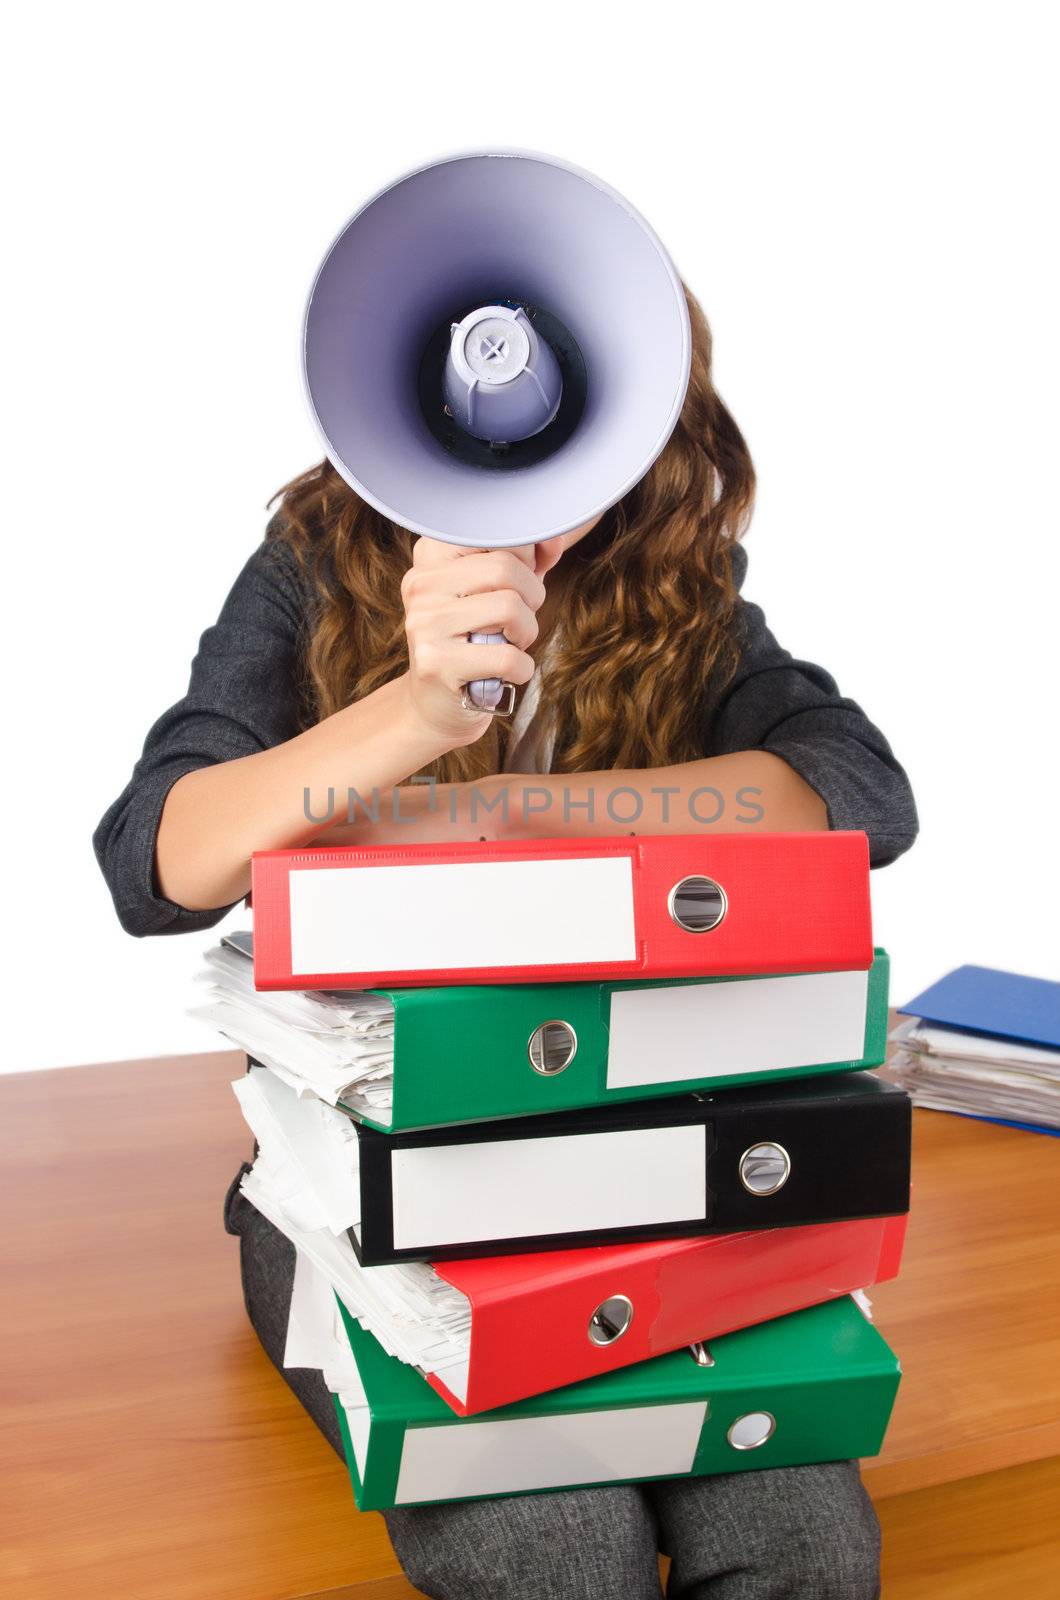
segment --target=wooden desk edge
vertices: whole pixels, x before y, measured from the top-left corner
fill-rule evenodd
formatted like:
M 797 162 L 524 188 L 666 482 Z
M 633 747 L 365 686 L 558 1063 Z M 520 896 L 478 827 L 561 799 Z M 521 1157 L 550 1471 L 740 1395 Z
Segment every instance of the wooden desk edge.
M 910 1492 L 1060 1456 L 1060 1419 L 1035 1428 L 995 1435 L 946 1450 L 874 1465 L 870 1461 L 862 1464 L 863 1480 L 872 1498 L 877 1501 Z

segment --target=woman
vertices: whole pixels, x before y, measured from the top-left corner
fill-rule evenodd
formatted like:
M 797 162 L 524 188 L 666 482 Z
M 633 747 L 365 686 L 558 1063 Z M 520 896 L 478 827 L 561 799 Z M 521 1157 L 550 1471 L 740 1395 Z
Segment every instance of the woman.
M 823 669 L 794 659 L 775 642 L 759 609 L 739 597 L 747 561 L 739 541 L 751 512 L 755 477 L 744 439 L 712 386 L 710 329 L 690 295 L 694 363 L 679 427 L 646 477 L 598 521 L 524 551 L 474 552 L 411 536 L 361 501 L 326 462 L 288 486 L 262 546 L 249 560 L 195 658 L 188 694 L 153 726 L 128 787 L 100 821 L 94 844 L 123 926 L 136 935 L 207 929 L 248 892 L 251 851 L 319 843 L 541 835 L 854 828 L 868 832 L 873 865 L 887 864 L 912 844 L 918 823 L 908 781 L 882 735 Z M 853 1462 L 398 1510 L 385 1514 L 395 1548 L 412 1582 L 431 1597 L 657 1597 L 656 1550 L 671 1554 L 670 1596 L 868 1598 L 878 1593 L 878 1526 Z M 247 1311 L 267 1353 L 281 1367 L 293 1270 L 293 1248 L 232 1186 L 225 1220 L 239 1236 Z M 491 675 L 524 687 L 514 723 L 466 708 L 461 685 Z M 282 1373 L 338 1450 L 333 1404 L 318 1373 Z M 469 633 L 502 629 L 509 644 L 470 644 Z

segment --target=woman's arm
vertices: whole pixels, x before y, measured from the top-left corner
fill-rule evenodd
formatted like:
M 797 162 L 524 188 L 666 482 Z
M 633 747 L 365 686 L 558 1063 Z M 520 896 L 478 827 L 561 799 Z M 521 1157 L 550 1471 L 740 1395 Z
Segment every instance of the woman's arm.
M 203 635 L 186 696 L 154 724 L 128 786 L 101 819 L 93 841 L 122 925 L 138 936 L 208 927 L 248 891 L 252 851 L 305 845 L 324 829 L 330 815 L 345 813 L 350 794 L 366 796 L 391 787 L 447 751 L 475 741 L 489 725 L 489 716 L 462 708 L 459 687 L 472 678 L 494 676 L 523 685 L 534 671 L 526 648 L 537 634 L 536 612 L 544 598 L 544 584 L 532 566 L 511 551 L 476 552 L 419 540 L 414 564 L 403 583 L 410 666 L 404 675 L 307 730 L 298 691 L 312 602 L 307 580 L 287 547 L 269 539 L 247 563 L 213 627 Z M 503 630 L 509 642 L 498 645 L 471 645 L 467 634 Z
M 340 823 L 318 837 L 326 845 L 462 841 L 481 839 L 753 831 L 810 831 L 828 829 L 827 807 L 819 795 L 783 759 L 765 750 L 751 750 L 658 768 L 551 775 L 502 774 L 463 784 L 401 786 L 383 796 L 371 817 L 362 812 L 352 824 Z
M 310 842 L 336 814 L 345 816 L 351 791 L 367 797 L 375 790 L 388 789 L 445 752 L 448 743 L 417 717 L 405 675 L 276 747 L 192 771 L 179 778 L 168 792 L 160 820 L 156 844 L 156 876 L 162 897 L 191 911 L 206 911 L 232 905 L 249 891 L 250 859 L 252 851 L 296 847 Z
M 526 837 L 549 835 L 559 822 L 561 831 L 577 835 L 671 834 L 704 831 L 737 832 L 754 829 L 775 832 L 824 830 L 828 827 L 827 808 L 812 788 L 780 758 L 764 750 L 749 750 L 653 769 L 558 775 L 547 779 L 519 777 L 506 798 L 513 829 Z M 489 780 L 503 795 L 511 782 L 503 777 Z

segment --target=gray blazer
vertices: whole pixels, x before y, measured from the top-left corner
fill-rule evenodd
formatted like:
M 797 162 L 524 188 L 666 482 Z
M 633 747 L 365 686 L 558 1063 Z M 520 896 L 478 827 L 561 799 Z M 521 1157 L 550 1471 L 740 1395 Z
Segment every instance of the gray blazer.
M 267 539 L 244 565 L 214 625 L 202 635 L 186 694 L 153 724 L 127 786 L 103 815 L 92 840 L 122 927 L 137 936 L 209 929 L 229 910 L 189 911 L 160 896 L 154 873 L 155 840 L 166 794 L 186 772 L 269 748 L 294 736 L 307 722 L 307 709 L 300 695 L 301 657 L 314 606 L 310 588 L 286 546 Z M 835 680 L 821 667 L 793 658 L 774 638 L 759 607 L 740 598 L 738 622 L 741 656 L 737 673 L 719 696 L 706 691 L 701 719 L 703 756 L 763 748 L 786 760 L 825 801 L 832 829 L 861 829 L 868 833 L 872 865 L 886 865 L 911 846 L 919 827 L 910 783 L 885 738 L 854 701 L 840 696 Z M 735 549 L 734 572 L 740 585 L 746 573 L 746 551 Z

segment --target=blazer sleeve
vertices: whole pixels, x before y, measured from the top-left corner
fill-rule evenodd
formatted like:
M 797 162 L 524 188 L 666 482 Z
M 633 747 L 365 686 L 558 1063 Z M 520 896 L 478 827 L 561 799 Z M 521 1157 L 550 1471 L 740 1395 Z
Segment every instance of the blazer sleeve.
M 824 800 L 831 829 L 865 830 L 869 839 L 872 866 L 889 864 L 911 846 L 918 832 L 918 819 L 910 782 L 883 735 L 854 700 L 841 696 L 836 681 L 822 667 L 794 658 L 771 634 L 762 609 L 741 597 L 735 625 L 740 657 L 736 673 L 708 712 L 705 730 L 705 753 L 712 755 L 764 748 L 785 760 Z M 734 548 L 734 575 L 741 586 L 746 572 L 747 552 L 739 545 Z
M 188 772 L 264 750 L 295 735 L 303 724 L 298 688 L 301 639 L 308 597 L 299 567 L 287 548 L 267 539 L 247 562 L 226 599 L 216 623 L 202 634 L 185 696 L 163 714 L 152 727 L 126 787 L 101 818 L 93 836 L 94 849 L 122 926 L 135 937 L 207 929 L 223 919 L 230 907 L 204 911 L 189 911 L 160 895 L 155 874 L 155 843 L 164 803 L 175 782 Z

